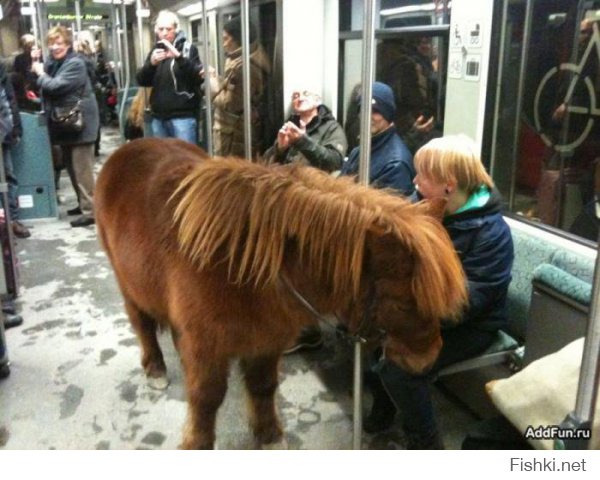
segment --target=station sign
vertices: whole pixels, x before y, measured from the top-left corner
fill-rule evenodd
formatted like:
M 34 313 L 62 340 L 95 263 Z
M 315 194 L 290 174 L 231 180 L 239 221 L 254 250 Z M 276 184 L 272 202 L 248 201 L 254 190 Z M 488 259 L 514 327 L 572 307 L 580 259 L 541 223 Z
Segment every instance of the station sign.
M 84 21 L 100 21 L 104 19 L 108 19 L 110 17 L 107 15 L 87 13 L 83 13 L 79 15 L 68 13 L 49 13 L 47 16 L 48 20 L 53 21 L 76 21 L 78 18 Z

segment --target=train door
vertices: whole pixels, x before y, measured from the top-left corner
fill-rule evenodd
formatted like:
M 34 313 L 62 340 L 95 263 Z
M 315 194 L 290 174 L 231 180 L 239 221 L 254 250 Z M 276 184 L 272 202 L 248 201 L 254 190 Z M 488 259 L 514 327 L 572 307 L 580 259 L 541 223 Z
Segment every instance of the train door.
M 376 56 L 375 79 L 391 86 L 395 94 L 398 114 L 395 122 L 400 134 L 413 152 L 429 139 L 442 134 L 444 122 L 444 109 L 450 8 L 447 1 L 432 2 L 399 0 L 380 1 L 379 9 L 376 13 Z M 350 149 L 358 145 L 359 121 L 357 100 L 361 75 L 361 2 L 354 0 L 340 0 L 340 95 L 338 105 L 338 118 L 343 119 Z M 426 123 L 430 125 L 429 131 L 422 135 L 413 135 L 415 124 Z

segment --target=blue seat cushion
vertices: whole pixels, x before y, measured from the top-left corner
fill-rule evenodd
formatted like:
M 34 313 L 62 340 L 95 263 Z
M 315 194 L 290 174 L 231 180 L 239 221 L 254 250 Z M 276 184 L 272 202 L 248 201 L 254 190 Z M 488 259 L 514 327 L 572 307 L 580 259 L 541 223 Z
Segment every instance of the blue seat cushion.
M 538 266 L 534 271 L 534 279 L 546 285 L 561 294 L 575 301 L 584 305 L 590 305 L 592 292 L 592 284 L 585 281 L 552 264 L 545 263 Z

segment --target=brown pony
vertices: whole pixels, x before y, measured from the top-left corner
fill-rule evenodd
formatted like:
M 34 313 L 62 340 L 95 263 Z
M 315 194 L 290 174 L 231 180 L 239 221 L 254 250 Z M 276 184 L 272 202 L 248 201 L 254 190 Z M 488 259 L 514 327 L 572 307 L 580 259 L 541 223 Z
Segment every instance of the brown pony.
M 98 177 L 96 196 L 98 230 L 123 294 L 126 310 L 142 346 L 142 364 L 151 385 L 166 388 L 166 369 L 156 335 L 157 327 L 170 327 L 184 367 L 188 404 L 188 422 L 182 446 L 186 448 L 212 448 L 215 440 L 215 416 L 226 392 L 230 360 L 239 358 L 250 402 L 251 427 L 259 445 L 278 441 L 283 437 L 273 400 L 278 383 L 278 364 L 282 351 L 291 345 L 302 327 L 316 321 L 294 292 L 299 292 L 318 312 L 340 312 L 351 332 L 381 331 L 387 357 L 412 372 L 423 372 L 435 361 L 441 346 L 439 320 L 459 314 L 466 300 L 465 283 L 461 264 L 443 227 L 430 211 L 440 213 L 444 205 L 412 204 L 387 192 L 361 186 L 346 178 L 335 179 L 307 166 L 265 166 L 234 158 L 209 158 L 200 148 L 179 140 L 141 139 L 124 145 L 111 156 Z

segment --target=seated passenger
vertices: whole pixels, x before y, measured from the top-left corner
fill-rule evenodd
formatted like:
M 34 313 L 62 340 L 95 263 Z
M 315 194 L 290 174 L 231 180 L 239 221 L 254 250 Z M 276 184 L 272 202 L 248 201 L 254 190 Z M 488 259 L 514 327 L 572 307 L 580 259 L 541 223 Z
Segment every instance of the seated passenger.
M 374 401 L 371 413 L 364 422 L 364 430 L 371 434 L 391 427 L 397 408 L 401 415 L 409 449 L 424 449 L 443 448 L 437 429 L 430 391 L 431 374 L 448 365 L 480 354 L 493 343 L 498 330 L 507 324 L 506 301 L 513 260 L 513 246 L 510 230 L 503 218 L 500 198 L 478 155 L 476 145 L 464 135 L 435 138 L 418 150 L 415 156 L 416 177 L 414 181 L 419 199 L 445 198 L 447 203 L 443 222 L 460 257 L 468 285 L 469 303 L 461 318 L 456 321 L 443 322 L 442 329 L 443 345 L 439 356 L 430 373 L 420 376 L 409 374 L 391 362 L 381 359 L 369 373 L 367 379 L 373 393 Z
M 378 188 L 392 188 L 405 195 L 410 195 L 414 189 L 412 182 L 415 174 L 412 156 L 410 152 L 398 135 L 394 123 L 394 119 L 396 115 L 396 106 L 393 91 L 389 86 L 380 82 L 374 82 L 372 89 L 371 116 L 371 153 L 369 177 L 369 184 Z M 348 160 L 342 167 L 341 175 L 358 175 L 360 151 L 360 147 L 355 147 L 349 155 Z
M 264 158 L 268 162 L 274 162 L 286 164 L 298 161 L 311 166 L 330 172 L 340 169 L 347 149 L 347 142 L 343 129 L 333 116 L 330 109 L 322 104 L 320 96 L 308 91 L 297 91 L 292 94 L 292 105 L 293 113 L 279 130 L 275 144 L 265 152 Z

